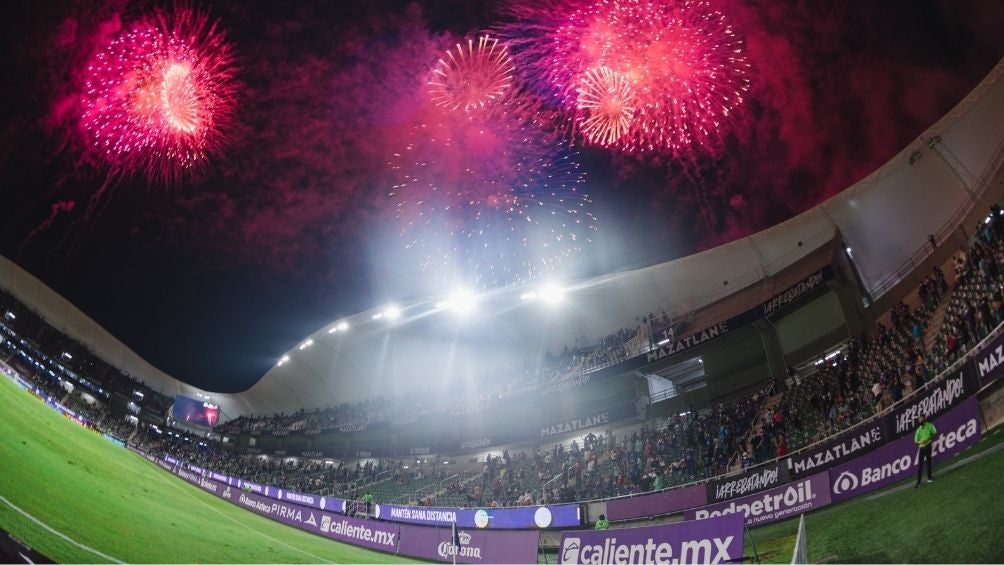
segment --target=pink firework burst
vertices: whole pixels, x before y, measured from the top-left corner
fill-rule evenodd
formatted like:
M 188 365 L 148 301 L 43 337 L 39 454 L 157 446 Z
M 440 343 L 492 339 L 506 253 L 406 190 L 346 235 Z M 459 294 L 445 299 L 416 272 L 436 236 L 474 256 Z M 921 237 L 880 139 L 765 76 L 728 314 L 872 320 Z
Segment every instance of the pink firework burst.
M 153 15 L 134 22 L 96 51 L 87 63 L 82 97 L 80 124 L 92 150 L 109 164 L 114 171 L 129 174 L 140 172 L 152 180 L 172 181 L 195 170 L 221 151 L 235 106 L 236 90 L 234 55 L 222 32 L 206 15 L 187 8 L 180 8 L 170 12 L 157 11 Z
M 458 42 L 455 48 L 447 51 L 445 58 L 441 58 L 433 70 L 433 75 L 428 84 L 431 98 L 435 104 L 448 109 L 468 111 L 482 108 L 503 97 L 512 86 L 515 68 L 507 48 L 499 43 L 498 39 L 484 35 L 477 38 L 477 43 L 470 38 L 465 45 Z
M 580 81 L 576 103 L 578 129 L 587 141 L 603 146 L 613 145 L 630 130 L 635 111 L 635 103 L 633 91 L 629 80 L 624 76 L 606 67 L 601 67 L 587 70 Z
M 722 12 L 715 10 L 707 0 L 593 0 L 560 0 L 543 4 L 519 3 L 510 9 L 519 21 L 499 27 L 502 37 L 512 37 L 514 56 L 540 90 L 548 90 L 563 106 L 566 117 L 576 124 L 580 135 L 590 142 L 610 146 L 628 152 L 666 152 L 677 155 L 700 148 L 713 149 L 730 114 L 743 103 L 750 72 L 742 43 Z M 622 92 L 630 92 L 633 112 L 627 124 L 615 106 L 601 110 L 588 99 L 584 105 L 580 94 L 583 90 L 603 93 L 617 91 L 613 77 L 623 77 Z M 614 138 L 603 125 L 627 128 Z M 596 69 L 607 68 L 613 74 L 603 77 Z

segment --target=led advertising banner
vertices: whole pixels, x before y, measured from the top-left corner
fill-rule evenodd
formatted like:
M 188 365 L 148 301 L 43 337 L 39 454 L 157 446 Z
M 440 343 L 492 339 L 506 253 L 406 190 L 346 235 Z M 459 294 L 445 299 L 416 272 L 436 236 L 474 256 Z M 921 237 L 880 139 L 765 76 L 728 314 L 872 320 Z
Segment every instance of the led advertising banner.
M 580 509 L 577 504 L 477 509 L 473 508 L 440 508 L 376 504 L 375 517 L 382 520 L 436 526 L 450 526 L 455 523 L 460 527 L 483 529 L 526 529 L 567 528 L 581 526 Z
M 741 562 L 743 554 L 743 518 L 738 515 L 727 515 L 704 520 L 674 523 L 656 526 L 593 531 L 572 531 L 562 532 L 557 563 L 566 564 L 650 564 L 673 565 L 696 563 L 711 564 Z

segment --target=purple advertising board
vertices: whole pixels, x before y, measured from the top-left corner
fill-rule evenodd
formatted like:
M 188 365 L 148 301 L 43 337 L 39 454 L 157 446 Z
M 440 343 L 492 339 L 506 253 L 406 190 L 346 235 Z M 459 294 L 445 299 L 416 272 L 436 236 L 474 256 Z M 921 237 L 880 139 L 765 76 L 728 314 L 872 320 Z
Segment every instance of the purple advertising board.
M 190 470 L 178 469 L 177 474 L 183 479 L 216 496 L 256 513 L 290 526 L 338 541 L 390 553 L 396 553 L 400 530 L 398 525 L 374 520 L 368 521 L 343 516 L 277 500 L 256 494 L 247 492 L 220 482 L 204 478 Z
M 835 464 L 843 462 L 877 448 L 885 444 L 887 434 L 885 430 L 884 420 L 880 418 L 874 418 L 866 422 L 861 423 L 819 443 L 791 454 L 786 460 L 790 476 L 794 478 L 798 478 L 822 471 Z
M 916 475 L 918 451 L 912 435 L 907 435 L 848 463 L 834 467 L 829 470 L 832 500 L 841 501 Z M 981 436 L 980 416 L 978 398 L 970 397 L 957 407 L 932 420 L 938 432 L 932 448 L 932 460 L 937 462 L 953 455 L 978 442 Z
M 933 419 L 962 403 L 978 390 L 977 379 L 972 363 L 965 363 L 960 369 L 946 375 L 939 380 L 931 382 L 922 390 L 906 399 L 901 406 L 897 406 L 892 413 L 885 416 L 885 423 L 888 440 L 907 435 L 912 435 L 920 415 Z
M 831 503 L 829 484 L 829 473 L 823 472 L 753 495 L 685 511 L 685 520 L 700 520 L 733 514 L 743 514 L 747 526 L 758 526 L 782 520 L 826 506 Z
M 460 545 L 456 546 L 452 543 L 452 528 L 441 528 L 401 525 L 398 554 L 434 561 L 452 562 L 455 554 L 457 563 L 537 563 L 539 533 L 535 531 L 493 531 L 458 528 L 457 537 Z
M 724 476 L 719 478 L 713 479 L 707 483 L 708 502 L 715 503 L 747 495 L 789 482 L 788 468 L 779 461 L 775 461 L 749 469 L 737 474 Z
M 705 485 L 693 485 L 686 487 L 660 491 L 654 493 L 628 498 L 611 499 L 607 503 L 607 515 L 610 520 L 623 520 L 671 513 L 707 504 L 707 490 Z
M 737 562 L 742 560 L 744 526 L 742 516 L 732 514 L 708 519 L 645 527 L 595 531 L 563 531 L 558 556 L 558 564 L 635 564 L 648 563 L 671 565 L 686 563 L 699 563 L 712 564 Z
M 979 379 L 980 387 L 986 386 L 1000 377 L 1004 372 L 1004 333 L 1003 332 L 988 344 L 974 357 L 972 361 Z
M 441 508 L 402 506 L 386 504 L 376 504 L 375 517 L 381 520 L 435 526 L 449 526 L 455 522 L 458 527 L 500 529 L 566 528 L 581 526 L 580 507 L 576 504 L 481 509 L 469 508 Z

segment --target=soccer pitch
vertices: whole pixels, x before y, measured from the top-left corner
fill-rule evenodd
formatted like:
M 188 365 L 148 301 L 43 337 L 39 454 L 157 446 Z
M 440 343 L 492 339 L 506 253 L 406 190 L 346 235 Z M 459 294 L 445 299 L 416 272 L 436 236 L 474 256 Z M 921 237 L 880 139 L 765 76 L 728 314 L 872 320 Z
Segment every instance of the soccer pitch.
M 247 511 L 192 486 L 121 447 L 59 415 L 5 377 L 0 380 L 0 526 L 56 562 L 219 563 L 409 563 L 417 560 L 357 548 L 291 528 Z M 1004 441 L 1004 432 L 992 429 L 980 444 L 935 467 L 936 482 L 916 490 L 902 487 L 904 483 L 807 515 L 808 555 L 811 562 L 1004 562 L 1004 547 L 998 537 L 1004 522 L 1004 491 L 999 478 L 1004 475 L 1004 454 L 995 448 Z M 745 554 L 752 558 L 754 542 L 760 558 L 766 562 L 790 563 L 798 520 L 753 529 L 745 544 Z M 957 468 L 950 466 L 985 449 L 994 453 Z
M 0 375 L 0 494 L 7 502 L 0 501 L 0 526 L 56 562 L 219 563 L 412 563 L 417 560 L 362 549 L 303 532 L 249 512 L 197 489 L 123 448 L 59 415 L 8 379 Z M 31 515 L 37 522 L 14 509 L 12 505 Z

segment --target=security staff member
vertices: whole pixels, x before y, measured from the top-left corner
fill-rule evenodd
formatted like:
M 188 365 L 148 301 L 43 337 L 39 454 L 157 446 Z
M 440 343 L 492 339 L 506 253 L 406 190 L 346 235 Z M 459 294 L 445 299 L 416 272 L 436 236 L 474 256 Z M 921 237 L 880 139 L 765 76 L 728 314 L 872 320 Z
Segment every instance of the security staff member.
M 595 524 L 594 530 L 605 530 L 609 529 L 609 525 L 610 525 L 609 521 L 604 514 L 600 514 L 599 518 Z
M 921 484 L 924 463 L 926 459 L 927 467 L 928 482 L 933 482 L 932 471 L 932 448 L 934 438 L 938 432 L 933 424 L 927 420 L 926 416 L 921 414 L 919 418 L 919 424 L 915 432 L 915 442 L 919 447 L 918 462 L 917 481 L 914 488 L 918 488 Z

